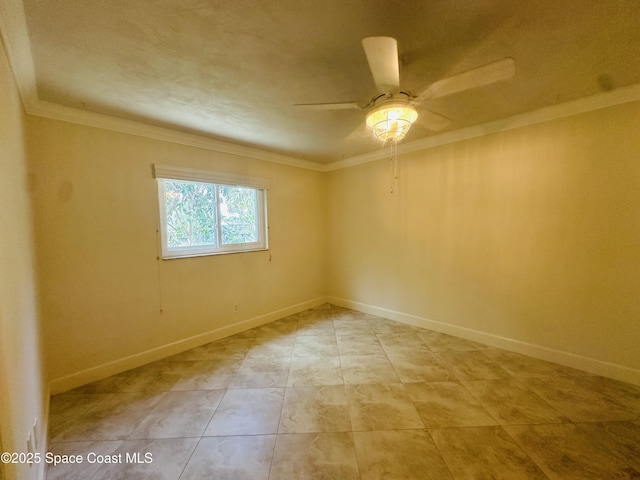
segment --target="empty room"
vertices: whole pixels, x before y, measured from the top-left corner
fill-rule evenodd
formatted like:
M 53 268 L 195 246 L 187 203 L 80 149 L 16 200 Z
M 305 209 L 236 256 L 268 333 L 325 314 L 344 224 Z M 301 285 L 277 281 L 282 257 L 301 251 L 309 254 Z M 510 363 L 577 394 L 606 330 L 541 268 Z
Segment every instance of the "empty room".
M 570 1 L 442 0 L 334 1 L 100 0 L 0 0 L 0 479 L 316 480 L 640 479 L 640 6 L 637 0 Z

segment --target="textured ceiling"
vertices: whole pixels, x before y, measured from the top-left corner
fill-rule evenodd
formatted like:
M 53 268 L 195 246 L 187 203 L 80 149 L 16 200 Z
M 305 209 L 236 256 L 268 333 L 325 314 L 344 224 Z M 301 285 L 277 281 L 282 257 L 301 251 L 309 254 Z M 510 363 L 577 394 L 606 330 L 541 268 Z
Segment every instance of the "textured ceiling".
M 292 107 L 298 103 L 341 102 L 353 101 L 364 105 L 377 93 L 361 43 L 363 37 L 380 35 L 396 37 L 399 45 L 401 86 L 416 93 L 442 78 L 509 56 L 515 60 L 516 74 L 510 80 L 427 101 L 423 107 L 452 119 L 445 132 L 492 121 L 640 82 L 640 2 L 636 0 L 368 0 L 262 0 L 153 0 L 24 0 L 39 99 L 190 132 L 300 158 L 326 163 L 381 149 L 364 125 L 365 110 L 307 111 Z M 436 134 L 417 122 L 404 142 Z

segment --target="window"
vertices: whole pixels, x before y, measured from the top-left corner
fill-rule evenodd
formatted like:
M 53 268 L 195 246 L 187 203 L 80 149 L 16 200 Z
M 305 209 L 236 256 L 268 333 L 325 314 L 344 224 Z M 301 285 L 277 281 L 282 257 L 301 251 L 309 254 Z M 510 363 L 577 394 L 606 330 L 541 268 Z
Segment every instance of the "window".
M 155 165 L 155 174 L 158 184 L 160 211 L 160 228 L 163 258 L 173 258 L 253 251 L 267 249 L 266 186 L 262 180 L 253 178 L 232 176 L 203 171 Z

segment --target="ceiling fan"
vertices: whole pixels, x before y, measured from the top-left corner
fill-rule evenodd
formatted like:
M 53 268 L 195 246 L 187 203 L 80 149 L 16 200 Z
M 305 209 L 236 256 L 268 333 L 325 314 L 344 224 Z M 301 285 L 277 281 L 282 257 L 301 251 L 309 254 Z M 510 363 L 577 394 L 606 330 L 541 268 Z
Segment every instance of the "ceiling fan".
M 419 117 L 415 107 L 428 100 L 479 87 L 511 78 L 516 73 L 513 58 L 506 58 L 436 81 L 415 96 L 408 90 L 401 87 L 400 82 L 397 40 L 391 37 L 365 37 L 362 42 L 369 66 L 379 93 L 364 105 L 356 102 L 299 104 L 294 106 L 312 110 L 373 109 L 367 116 L 367 125 L 372 128 L 374 135 L 381 141 L 398 141 L 405 137 L 412 124 Z M 420 107 L 420 115 L 425 126 L 430 130 L 438 131 L 446 127 L 452 121 L 447 117 Z

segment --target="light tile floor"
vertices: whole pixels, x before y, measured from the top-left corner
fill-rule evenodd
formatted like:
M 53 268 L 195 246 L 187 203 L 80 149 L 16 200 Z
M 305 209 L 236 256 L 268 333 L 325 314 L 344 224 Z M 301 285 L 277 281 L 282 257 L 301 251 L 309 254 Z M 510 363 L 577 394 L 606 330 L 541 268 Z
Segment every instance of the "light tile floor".
M 339 480 L 552 479 L 640 479 L 640 388 L 550 363 L 339 307 L 325 305 L 53 397 L 51 402 L 50 451 L 62 455 L 81 454 L 84 463 L 49 468 L 47 479 L 280 480 L 325 479 Z M 116 461 L 112 463 L 88 463 L 95 459 Z

